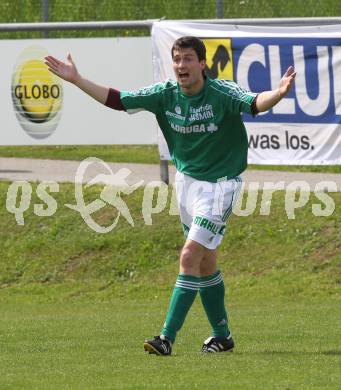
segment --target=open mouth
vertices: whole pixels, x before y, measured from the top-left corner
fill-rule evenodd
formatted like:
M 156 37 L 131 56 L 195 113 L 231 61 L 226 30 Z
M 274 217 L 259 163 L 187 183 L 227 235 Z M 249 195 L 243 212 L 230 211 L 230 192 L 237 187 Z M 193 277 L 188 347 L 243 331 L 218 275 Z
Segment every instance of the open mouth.
M 189 74 L 185 72 L 181 72 L 180 74 L 179 72 L 179 79 L 182 81 L 184 81 L 188 79 L 189 75 Z

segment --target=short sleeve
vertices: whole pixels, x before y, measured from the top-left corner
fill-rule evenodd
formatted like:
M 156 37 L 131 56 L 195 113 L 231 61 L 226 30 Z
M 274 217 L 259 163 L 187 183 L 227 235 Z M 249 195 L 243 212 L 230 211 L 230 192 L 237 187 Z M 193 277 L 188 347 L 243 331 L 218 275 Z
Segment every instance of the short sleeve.
M 243 113 L 255 114 L 254 104 L 257 94 L 249 91 L 241 87 L 233 81 L 227 80 L 221 80 L 221 84 L 222 90 L 226 96 L 227 104 L 227 108 L 230 112 L 234 114 Z
M 161 107 L 162 96 L 162 92 L 164 88 L 162 83 L 158 83 L 150 86 L 141 88 L 137 90 L 131 91 L 121 91 L 120 94 L 121 101 L 127 112 L 131 114 L 138 112 L 143 110 L 151 112 L 155 114 L 159 112 Z

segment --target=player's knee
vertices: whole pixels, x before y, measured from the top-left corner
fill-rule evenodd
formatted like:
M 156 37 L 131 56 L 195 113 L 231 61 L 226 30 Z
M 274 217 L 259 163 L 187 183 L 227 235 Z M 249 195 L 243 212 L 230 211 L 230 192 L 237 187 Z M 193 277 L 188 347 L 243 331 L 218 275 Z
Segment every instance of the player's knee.
M 202 260 L 202 252 L 198 251 L 196 247 L 191 245 L 185 245 L 185 246 L 182 250 L 180 258 L 180 264 L 182 271 L 186 273 L 187 274 L 195 274 L 199 273 L 201 260 Z
M 180 263 L 181 267 L 185 270 L 189 270 L 189 269 L 193 268 L 194 264 L 195 264 L 195 260 L 194 256 L 193 251 L 189 248 L 184 247 L 181 253 L 180 259 Z

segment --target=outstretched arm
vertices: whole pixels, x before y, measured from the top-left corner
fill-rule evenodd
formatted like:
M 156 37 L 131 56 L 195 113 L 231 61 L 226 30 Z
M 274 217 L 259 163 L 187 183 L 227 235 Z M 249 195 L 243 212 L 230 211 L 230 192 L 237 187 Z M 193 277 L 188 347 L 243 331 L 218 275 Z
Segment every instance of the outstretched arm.
M 66 62 L 61 61 L 52 56 L 45 57 L 45 63 L 50 71 L 65 80 L 72 83 L 99 102 L 103 104 L 107 102 L 109 91 L 109 87 L 102 86 L 95 83 L 81 76 L 81 75 L 78 71 L 76 66 L 72 59 L 70 53 L 68 53 Z
M 274 106 L 288 93 L 291 88 L 295 78 L 296 73 L 291 65 L 285 73 L 280 81 L 279 86 L 277 89 L 270 91 L 265 91 L 261 93 L 257 96 L 256 103 L 256 108 L 258 112 L 262 112 L 268 110 Z

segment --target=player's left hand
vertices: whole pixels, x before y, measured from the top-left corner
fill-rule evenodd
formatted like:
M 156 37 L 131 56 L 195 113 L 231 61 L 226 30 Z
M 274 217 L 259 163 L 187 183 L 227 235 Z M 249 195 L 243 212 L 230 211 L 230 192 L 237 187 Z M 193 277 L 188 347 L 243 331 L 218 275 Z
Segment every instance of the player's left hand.
M 291 88 L 295 78 L 296 74 L 296 73 L 293 66 L 290 66 L 285 73 L 280 81 L 279 86 L 279 92 L 281 97 L 285 96 L 289 91 Z

